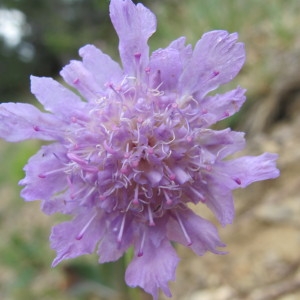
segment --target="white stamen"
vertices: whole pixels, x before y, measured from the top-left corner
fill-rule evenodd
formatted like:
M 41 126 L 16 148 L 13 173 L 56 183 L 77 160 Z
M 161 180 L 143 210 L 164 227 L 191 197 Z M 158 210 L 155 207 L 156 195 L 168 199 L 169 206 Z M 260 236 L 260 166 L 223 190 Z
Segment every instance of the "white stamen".
M 182 221 L 177 212 L 176 210 L 175 213 L 175 214 L 178 222 L 185 237 L 188 243 L 188 246 L 192 245 L 192 243 L 191 239 L 188 234 L 185 227 L 182 222 Z
M 97 215 L 97 211 L 85 225 L 79 233 L 75 238 L 77 239 L 75 240 L 81 240 L 84 234 L 88 228 L 91 224 L 93 220 L 94 220 Z
M 117 239 L 118 243 L 121 243 L 124 230 L 125 222 L 126 214 L 124 214 L 121 224 Z
M 148 210 L 149 222 L 149 226 L 155 226 L 155 224 L 153 218 L 152 211 L 150 205 L 148 205 Z
M 143 254 L 144 243 L 145 241 L 145 237 L 146 235 L 144 230 L 141 242 L 138 253 L 138 257 L 141 257 Z

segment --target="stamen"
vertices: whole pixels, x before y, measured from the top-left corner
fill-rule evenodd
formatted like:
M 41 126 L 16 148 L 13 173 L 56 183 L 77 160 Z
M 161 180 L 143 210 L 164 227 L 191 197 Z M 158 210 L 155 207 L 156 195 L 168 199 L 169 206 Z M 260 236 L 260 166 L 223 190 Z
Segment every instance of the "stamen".
M 70 196 L 72 200 L 87 188 L 86 187 L 85 184 L 83 187 L 79 189 L 75 192 L 71 193 Z
M 145 239 L 146 234 L 144 230 L 141 242 L 138 253 L 138 257 L 144 256 L 143 255 L 143 251 Z
M 130 157 L 131 153 L 129 151 L 129 144 L 127 143 L 126 147 L 126 151 L 123 156 L 124 156 L 124 158 L 128 159 Z
M 106 139 L 103 144 L 105 149 L 108 153 L 113 154 L 115 153 L 115 151 L 112 147 L 108 146 Z
M 174 181 L 176 178 L 176 176 L 174 172 L 172 172 L 170 168 L 165 164 L 164 166 L 167 171 L 168 178 L 172 181 Z
M 185 237 L 187 242 L 188 242 L 188 246 L 191 246 L 192 244 L 192 242 L 190 236 L 189 236 L 183 223 L 182 222 L 181 218 L 179 216 L 177 211 L 175 211 L 175 214 L 178 222 Z
M 149 222 L 149 226 L 155 226 L 155 224 L 153 218 L 152 211 L 149 203 L 148 208 L 148 212 Z
M 86 224 L 75 238 L 77 239 L 75 240 L 80 240 L 82 239 L 84 234 L 90 225 L 97 215 L 97 211 Z
M 139 185 L 138 184 L 135 188 L 134 194 L 134 198 L 132 202 L 135 206 L 136 205 L 139 203 L 138 196 L 139 189 Z
M 192 186 L 190 186 L 190 190 L 193 191 L 194 194 L 199 198 L 202 203 L 204 203 L 206 201 L 205 198 L 202 193 L 197 190 L 197 189 Z
M 87 194 L 85 195 L 81 201 L 81 203 L 84 203 L 84 200 L 88 198 L 96 189 L 96 187 L 92 187 L 94 188 L 91 188 Z
M 95 173 L 99 172 L 98 171 L 98 168 L 96 166 L 90 165 L 89 164 L 85 159 L 83 159 L 74 153 L 72 152 L 68 153 L 67 152 L 67 157 L 72 161 L 76 163 L 84 170 L 88 172 Z
M 163 190 L 164 196 L 165 194 L 166 202 L 168 205 L 171 205 L 173 201 L 172 200 L 169 196 L 167 192 L 165 191 L 167 190 Z
M 50 175 L 65 171 L 66 171 L 66 167 L 64 167 L 62 168 L 56 169 L 48 172 L 42 173 L 39 174 L 38 177 L 43 179 Z
M 117 239 L 118 243 L 121 243 L 124 230 L 125 224 L 125 222 L 126 214 L 124 214 L 121 224 Z

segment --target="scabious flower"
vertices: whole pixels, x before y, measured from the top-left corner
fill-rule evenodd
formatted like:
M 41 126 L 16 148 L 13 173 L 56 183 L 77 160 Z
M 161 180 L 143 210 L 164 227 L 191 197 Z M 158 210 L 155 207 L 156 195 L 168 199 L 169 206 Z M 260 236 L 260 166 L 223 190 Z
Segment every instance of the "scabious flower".
M 31 77 L 31 90 L 47 112 L 42 112 L 32 105 L 19 103 L 5 103 L 0 106 L 0 137 L 12 142 L 30 139 L 38 139 L 55 142 L 42 147 L 29 161 L 25 167 L 26 177 L 19 182 L 24 187 L 20 195 L 27 201 L 41 199 L 45 214 L 61 213 L 74 216 L 72 220 L 55 226 L 50 237 L 51 245 L 57 252 L 53 267 L 63 260 L 98 251 L 100 263 L 118 260 L 132 245 L 134 249 L 134 257 L 126 269 L 125 280 L 130 287 L 140 286 L 157 300 L 159 287 L 166 295 L 171 296 L 167 281 L 174 280 L 176 267 L 179 260 L 171 242 L 178 242 L 191 248 L 196 254 L 201 255 L 208 251 L 218 254 L 226 253 L 218 248 L 224 246 L 214 225 L 194 213 L 189 207 L 190 203 L 208 206 L 223 226 L 232 222 L 234 217 L 232 190 L 246 186 L 255 181 L 277 177 L 279 173 L 275 165 L 277 155 L 268 153 L 255 157 L 225 158 L 245 147 L 244 134 L 227 129 L 218 131 L 208 128 L 213 124 L 236 113 L 245 100 L 245 90 L 239 87 L 224 94 L 208 93 L 230 81 L 237 75 L 245 60 L 244 45 L 237 41 L 237 33 L 229 34 L 225 31 L 214 31 L 204 34 L 192 50 L 183 37 L 172 42 L 168 47 L 154 51 L 149 58 L 148 38 L 156 31 L 156 20 L 152 12 L 140 4 L 135 5 L 129 0 L 110 0 L 110 17 L 120 39 L 119 48 L 123 68 L 92 45 L 86 45 L 78 51 L 83 61 L 72 61 L 60 72 L 66 83 L 79 92 L 80 96 L 50 78 Z

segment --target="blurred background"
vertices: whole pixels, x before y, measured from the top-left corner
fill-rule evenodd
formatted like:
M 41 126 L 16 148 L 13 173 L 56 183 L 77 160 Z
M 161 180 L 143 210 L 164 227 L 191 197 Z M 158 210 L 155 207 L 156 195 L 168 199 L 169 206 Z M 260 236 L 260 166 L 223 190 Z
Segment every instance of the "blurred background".
M 178 36 L 186 36 L 188 43 L 194 44 L 205 31 L 221 29 L 239 33 L 240 39 L 246 46 L 247 60 L 243 69 L 236 79 L 220 91 L 239 85 L 246 87 L 248 100 L 240 112 L 218 126 L 229 126 L 236 130 L 247 131 L 248 145 L 243 154 L 255 155 L 267 151 L 280 153 L 279 165 L 282 175 L 279 179 L 257 184 L 235 193 L 237 216 L 233 225 L 220 229 L 221 236 L 227 245 L 229 254 L 225 256 L 207 255 L 199 258 L 186 248 L 177 247 L 182 259 L 178 269 L 176 282 L 170 285 L 176 300 L 273 300 L 300 300 L 300 203 L 300 149 L 300 0 L 274 0 L 270 1 L 252 0 L 140 0 L 156 14 L 158 21 L 158 31 L 150 40 L 151 50 L 165 47 Z M 20 189 L 17 184 L 24 175 L 22 169 L 28 159 L 40 146 L 40 142 L 32 141 L 13 145 L 0 141 L 0 235 L 0 298 L 6 300 L 50 300 L 139 299 L 150 299 L 142 293 L 135 295 L 123 285 L 124 262 L 98 266 L 96 256 L 84 257 L 65 262 L 52 270 L 50 266 L 55 254 L 49 247 L 48 240 L 51 226 L 62 220 L 61 216 L 44 216 L 39 209 L 39 203 L 24 203 L 19 196 Z M 88 43 L 94 44 L 118 61 L 117 46 L 118 40 L 109 19 L 108 0 L 0 0 L 0 102 L 36 102 L 30 92 L 29 75 L 50 76 L 59 80 L 59 70 L 72 59 L 78 59 L 78 49 Z M 196 207 L 200 215 L 207 214 L 202 207 Z

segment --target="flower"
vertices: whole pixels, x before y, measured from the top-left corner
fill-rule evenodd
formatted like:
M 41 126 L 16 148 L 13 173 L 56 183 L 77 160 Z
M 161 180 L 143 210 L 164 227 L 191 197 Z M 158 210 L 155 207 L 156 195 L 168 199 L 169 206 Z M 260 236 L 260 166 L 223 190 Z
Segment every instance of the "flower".
M 24 187 L 20 195 L 27 201 L 41 199 L 43 211 L 47 214 L 61 213 L 73 216 L 72 220 L 54 226 L 50 237 L 51 247 L 57 251 L 53 266 L 64 260 L 97 251 L 100 263 L 118 260 L 132 245 L 134 249 L 134 256 L 126 271 L 125 280 L 130 287 L 140 286 L 157 300 L 159 287 L 166 295 L 171 296 L 167 281 L 175 279 L 175 270 L 179 260 L 171 242 L 178 242 L 191 248 L 196 254 L 201 255 L 208 251 L 218 254 L 225 254 L 219 248 L 224 246 L 214 225 L 194 213 L 189 207 L 188 203 L 207 205 L 223 226 L 232 222 L 234 217 L 232 190 L 249 185 L 253 182 L 277 177 L 279 172 L 274 165 L 278 155 L 267 153 L 254 157 L 226 158 L 245 147 L 244 134 L 227 129 L 218 131 L 208 128 L 213 124 L 236 113 L 245 100 L 245 90 L 239 87 L 223 94 L 208 94 L 237 75 L 245 60 L 244 45 L 237 41 L 237 33 L 229 34 L 225 31 L 214 31 L 204 34 L 194 47 L 185 44 L 185 38 L 181 37 L 164 49 L 158 49 L 149 56 L 148 38 L 156 31 L 156 17 L 141 4 L 134 5 L 130 0 L 110 0 L 110 17 L 120 39 L 119 48 L 123 68 L 92 45 L 86 45 L 78 51 L 83 61 L 72 61 L 60 72 L 66 83 L 79 92 L 79 96 L 51 78 L 31 77 L 31 90 L 47 112 L 42 112 L 32 105 L 19 103 L 6 103 L 0 105 L 0 137 L 12 142 L 30 139 L 38 139 L 55 142 L 42 147 L 29 161 L 25 167 L 26 177 L 19 182 Z

